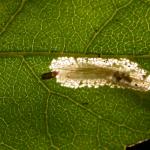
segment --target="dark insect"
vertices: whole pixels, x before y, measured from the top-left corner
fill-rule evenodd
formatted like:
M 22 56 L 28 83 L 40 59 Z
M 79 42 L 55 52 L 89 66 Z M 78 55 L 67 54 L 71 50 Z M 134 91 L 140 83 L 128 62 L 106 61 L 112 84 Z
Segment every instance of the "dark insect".
M 58 73 L 57 71 L 54 71 L 50 72 L 42 74 L 41 79 L 43 80 L 47 80 L 53 78 L 55 78 Z

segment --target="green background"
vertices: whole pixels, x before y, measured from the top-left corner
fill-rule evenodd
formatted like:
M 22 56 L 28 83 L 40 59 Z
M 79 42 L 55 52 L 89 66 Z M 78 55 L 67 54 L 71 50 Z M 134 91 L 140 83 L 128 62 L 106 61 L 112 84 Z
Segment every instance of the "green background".
M 79 57 L 83 56 L 122 57 L 128 58 L 139 63 L 142 68 L 144 68 L 150 72 L 150 0 L 56 0 L 0 0 L 0 150 L 75 150 L 120 150 L 125 149 L 126 145 L 134 144 L 145 139 L 150 138 L 150 92 L 142 92 L 125 89 L 110 88 L 105 86 L 97 89 L 92 88 L 72 89 L 61 87 L 55 80 L 41 81 L 41 74 L 50 71 L 48 67 L 52 59 L 61 56 L 72 56 Z

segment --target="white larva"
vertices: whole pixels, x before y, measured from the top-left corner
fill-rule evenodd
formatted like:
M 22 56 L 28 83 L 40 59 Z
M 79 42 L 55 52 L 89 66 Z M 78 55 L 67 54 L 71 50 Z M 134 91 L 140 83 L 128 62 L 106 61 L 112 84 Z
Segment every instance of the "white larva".
M 106 85 L 111 87 L 111 88 L 115 87 L 122 88 L 130 88 L 135 90 L 146 91 L 150 90 L 150 76 L 147 71 L 139 67 L 138 64 L 127 59 L 123 58 L 118 59 L 112 58 L 83 58 L 63 57 L 58 57 L 57 59 L 53 59 L 50 66 L 49 67 L 55 75 L 56 79 L 56 81 L 62 85 L 63 86 L 71 88 L 75 88 L 89 87 L 89 88 L 93 87 L 97 88 L 100 86 L 104 86 Z

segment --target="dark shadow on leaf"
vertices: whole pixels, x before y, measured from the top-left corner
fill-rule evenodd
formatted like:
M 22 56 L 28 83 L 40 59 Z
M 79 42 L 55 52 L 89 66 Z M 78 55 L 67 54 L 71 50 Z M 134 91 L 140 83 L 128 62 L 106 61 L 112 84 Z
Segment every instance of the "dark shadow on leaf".
M 150 140 L 143 140 L 145 141 L 141 141 L 136 144 L 130 145 L 126 147 L 126 150 L 149 150 L 150 148 Z

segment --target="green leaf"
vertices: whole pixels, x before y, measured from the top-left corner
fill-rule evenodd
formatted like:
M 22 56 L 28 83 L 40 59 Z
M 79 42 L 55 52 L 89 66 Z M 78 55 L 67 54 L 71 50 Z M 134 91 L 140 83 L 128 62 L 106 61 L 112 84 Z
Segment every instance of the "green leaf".
M 125 149 L 126 145 L 134 144 L 139 141 L 150 138 L 150 92 L 142 92 L 125 89 L 111 89 L 108 87 L 103 87 L 96 89 L 92 88 L 72 89 L 61 87 L 55 80 L 41 81 L 41 75 L 49 70 L 48 66 L 53 58 L 64 55 L 67 56 L 88 56 L 104 55 L 107 57 L 125 57 L 137 62 L 144 68 L 150 72 L 150 61 L 149 57 L 150 45 L 150 0 L 145 0 L 141 1 L 135 0 L 103 0 L 99 1 L 79 0 L 62 0 L 58 1 L 52 0 L 45 0 L 41 1 L 33 0 L 1 0 L 0 3 L 0 100 L 0 149 L 5 150 L 45 150 L 49 149 L 74 150 L 78 149 L 83 150 L 113 149 L 118 150 Z

